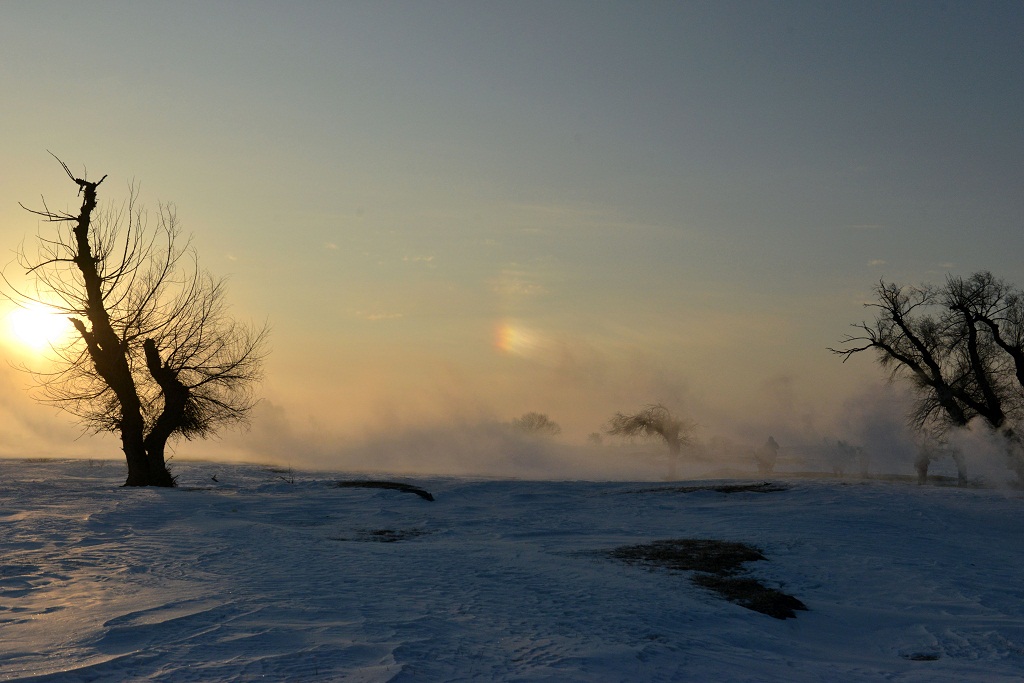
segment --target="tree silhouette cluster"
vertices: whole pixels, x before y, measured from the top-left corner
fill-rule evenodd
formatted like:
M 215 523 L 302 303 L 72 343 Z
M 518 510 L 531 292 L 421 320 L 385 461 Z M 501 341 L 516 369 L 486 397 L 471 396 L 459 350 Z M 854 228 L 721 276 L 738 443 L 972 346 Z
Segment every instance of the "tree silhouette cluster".
M 166 465 L 165 450 L 170 439 L 204 437 L 224 425 L 244 422 L 255 401 L 253 390 L 261 377 L 268 328 L 239 323 L 228 314 L 224 282 L 202 269 L 188 239 L 183 240 L 173 206 L 160 205 L 156 229 L 148 229 L 146 212 L 139 206 L 135 187 L 122 207 L 100 210 L 96 193 L 105 176 L 94 182 L 76 177 L 64 162 L 59 162 L 84 199 L 78 214 L 42 209 L 29 211 L 56 225 L 55 234 L 39 236 L 33 254 L 21 246 L 16 261 L 28 276 L 30 285 L 18 288 L 5 276 L 6 296 L 20 306 L 40 304 L 69 318 L 77 333 L 66 344 L 51 347 L 53 366 L 49 371 L 32 370 L 40 398 L 74 415 L 90 432 L 118 432 L 128 465 L 127 485 L 173 486 L 174 481 Z
M 561 427 L 555 422 L 550 419 L 547 414 L 536 412 L 528 412 L 517 418 L 514 418 L 511 422 L 512 427 L 527 434 L 539 436 L 555 436 L 561 433 Z
M 909 418 L 912 426 L 931 435 L 942 435 L 951 428 L 961 427 L 978 418 L 1005 438 L 1011 466 L 1024 481 L 1024 461 L 1021 457 L 1021 422 L 1024 417 L 1024 292 L 985 271 L 966 277 L 949 277 L 943 286 L 925 285 L 914 287 L 880 281 L 874 290 L 875 300 L 865 305 L 876 311 L 875 321 L 855 324 L 857 332 L 842 339 L 840 348 L 829 349 L 846 360 L 857 353 L 873 350 L 880 365 L 889 371 L 892 379 L 906 379 L 914 389 L 915 403 Z
M 696 426 L 695 424 L 677 417 L 665 406 L 659 403 L 647 405 L 633 413 L 617 413 L 609 420 L 605 429 L 607 434 L 629 439 L 636 438 L 659 438 L 664 441 L 669 450 L 669 479 L 675 479 L 677 466 L 680 458 L 682 447 L 690 442 L 690 437 Z
M 644 438 L 653 437 L 664 440 L 672 456 L 676 457 L 680 454 L 682 446 L 686 445 L 694 428 L 693 424 L 674 416 L 667 407 L 659 403 L 647 405 L 635 413 L 616 413 L 609 421 L 606 431 L 610 435 L 631 438 L 640 437 Z

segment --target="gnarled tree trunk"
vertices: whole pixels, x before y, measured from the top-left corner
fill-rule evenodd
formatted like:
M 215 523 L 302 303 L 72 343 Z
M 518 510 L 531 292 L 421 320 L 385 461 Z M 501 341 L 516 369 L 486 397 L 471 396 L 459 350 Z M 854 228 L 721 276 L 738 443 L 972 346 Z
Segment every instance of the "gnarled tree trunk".
M 95 182 L 76 179 L 84 198 L 74 231 L 77 250 L 74 262 L 82 276 L 85 287 L 86 314 L 91 330 L 81 319 L 73 318 L 72 322 L 86 344 L 89 355 L 98 373 L 116 396 L 120 410 L 118 425 L 128 468 L 127 486 L 174 486 L 174 481 L 165 464 L 162 447 L 156 452 L 150 452 L 145 443 L 145 424 L 141 403 L 129 363 L 125 342 L 114 332 L 104 301 L 101 275 L 97 269 L 98 260 L 94 256 L 89 240 L 93 214 L 96 208 L 96 190 L 102 180 Z

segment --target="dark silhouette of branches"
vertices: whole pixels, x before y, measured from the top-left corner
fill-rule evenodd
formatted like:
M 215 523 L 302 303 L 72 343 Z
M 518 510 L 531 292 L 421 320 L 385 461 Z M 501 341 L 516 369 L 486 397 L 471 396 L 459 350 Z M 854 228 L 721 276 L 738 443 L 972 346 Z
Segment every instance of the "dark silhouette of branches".
M 1004 281 L 997 279 L 989 272 L 978 272 L 965 279 L 948 277 L 942 304 L 958 315 L 970 334 L 976 337 L 979 350 L 979 362 L 992 367 L 990 382 L 1001 386 L 985 387 L 986 391 L 1003 394 L 1004 400 L 1016 392 L 1024 391 L 1024 295 Z
M 40 399 L 73 415 L 91 432 L 119 432 L 129 468 L 128 485 L 174 485 L 165 461 L 166 444 L 174 437 L 205 437 L 225 425 L 243 423 L 256 401 L 253 393 L 262 373 L 262 362 L 267 352 L 267 328 L 243 324 L 231 318 L 225 299 L 225 283 L 202 269 L 189 239 L 183 239 L 173 206 L 160 205 L 155 228 L 150 229 L 146 211 L 139 205 L 137 188 L 131 185 L 126 202 L 118 207 L 98 208 L 97 189 L 106 177 L 94 182 L 78 178 L 60 161 L 65 173 L 78 185 L 83 201 L 79 214 L 51 210 L 44 202 L 41 210 L 26 209 L 56 226 L 55 234 L 39 234 L 32 254 L 22 244 L 16 262 L 28 277 L 29 285 L 14 286 L 5 273 L 6 296 L 19 305 L 41 304 L 68 317 L 78 334 L 65 344 L 51 347 L 53 370 L 33 372 Z
M 856 353 L 874 349 L 879 364 L 890 372 L 891 379 L 908 379 L 915 390 L 915 403 L 909 418 L 912 426 L 938 437 L 950 428 L 962 427 L 977 417 L 1007 438 L 1012 465 L 1024 481 L 1024 469 L 1019 454 L 1021 442 L 1017 425 L 1024 415 L 1024 303 L 1020 291 L 984 271 L 966 278 L 948 277 L 944 286 L 905 287 L 882 281 L 874 289 L 875 301 L 865 304 L 876 311 L 875 322 L 854 324 L 858 332 L 842 338 L 840 348 L 829 349 L 847 360 Z
M 535 412 L 528 412 L 519 417 L 512 420 L 511 425 L 516 429 L 528 434 L 542 436 L 555 436 L 561 433 L 561 427 L 555 422 L 550 419 L 546 414 Z
M 642 438 L 657 437 L 665 441 L 673 458 L 680 454 L 682 446 L 689 442 L 690 435 L 695 427 L 693 423 L 676 418 L 663 404 L 648 404 L 637 412 L 626 414 L 619 412 L 612 417 L 607 425 L 606 432 L 611 435 L 629 438 L 642 437 Z
M 865 322 L 853 325 L 861 334 L 846 335 L 841 341 L 843 348 L 831 348 L 832 352 L 843 356 L 844 362 L 857 353 L 874 348 L 879 364 L 889 371 L 891 379 L 908 378 L 916 390 L 917 402 L 911 421 L 916 428 L 923 428 L 933 421 L 962 426 L 978 413 L 971 411 L 970 401 L 965 401 L 965 376 L 954 360 L 955 333 L 951 328 L 951 323 L 927 312 L 938 304 L 938 296 L 933 287 L 903 287 L 881 281 L 874 290 L 876 301 L 865 305 L 878 311 L 873 325 Z

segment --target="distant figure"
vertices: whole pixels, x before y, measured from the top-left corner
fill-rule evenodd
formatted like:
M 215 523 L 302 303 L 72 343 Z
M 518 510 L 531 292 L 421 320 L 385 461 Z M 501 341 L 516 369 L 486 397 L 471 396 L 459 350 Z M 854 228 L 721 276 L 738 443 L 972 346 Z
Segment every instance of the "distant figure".
M 773 436 L 769 436 L 766 442 L 755 453 L 755 458 L 757 465 L 759 474 L 771 474 L 776 463 L 780 446 L 774 439 Z

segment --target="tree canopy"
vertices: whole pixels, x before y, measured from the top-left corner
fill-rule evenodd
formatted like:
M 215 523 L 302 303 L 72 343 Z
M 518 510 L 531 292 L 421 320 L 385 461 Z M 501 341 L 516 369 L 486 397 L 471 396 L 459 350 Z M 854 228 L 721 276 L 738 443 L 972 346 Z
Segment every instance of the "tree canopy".
M 647 405 L 633 413 L 616 413 L 610 420 L 606 429 L 608 434 L 630 438 L 637 437 L 658 437 L 664 440 L 673 456 L 679 455 L 683 445 L 689 442 L 690 435 L 694 428 L 693 424 L 674 416 L 668 408 L 659 403 Z

